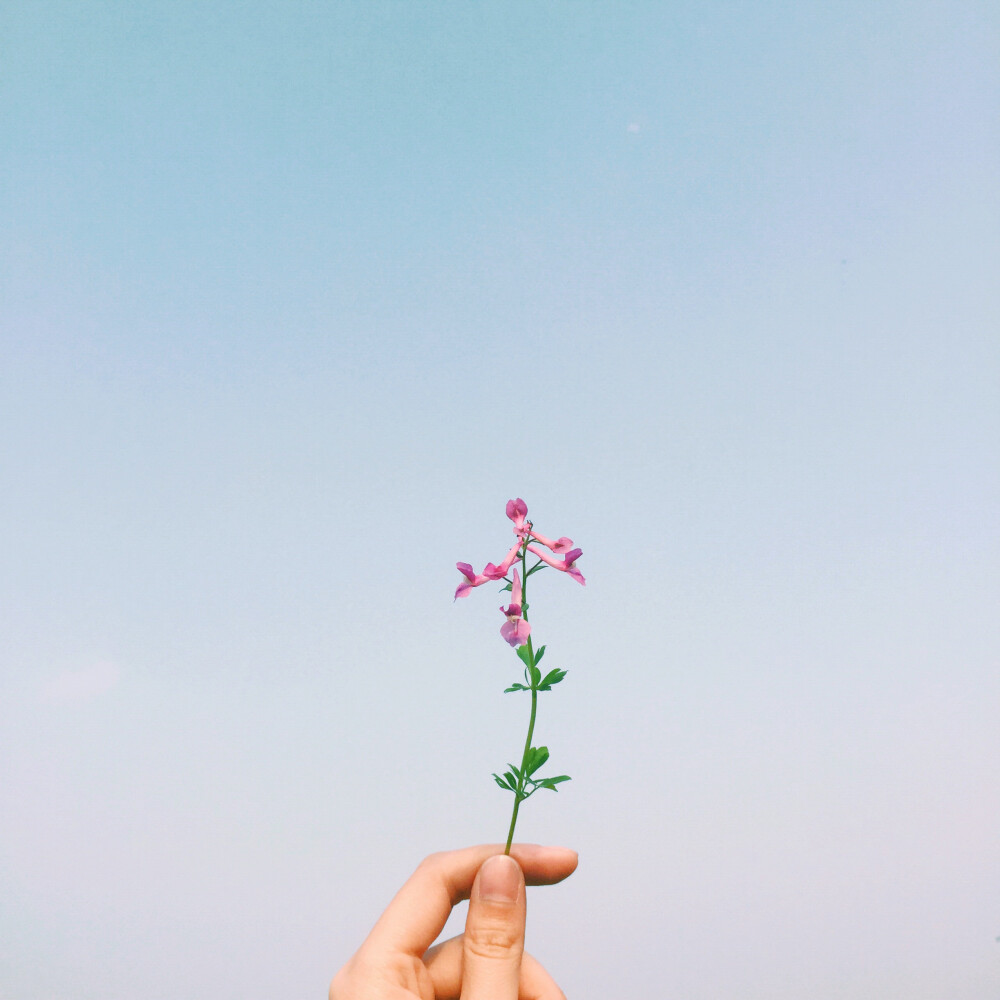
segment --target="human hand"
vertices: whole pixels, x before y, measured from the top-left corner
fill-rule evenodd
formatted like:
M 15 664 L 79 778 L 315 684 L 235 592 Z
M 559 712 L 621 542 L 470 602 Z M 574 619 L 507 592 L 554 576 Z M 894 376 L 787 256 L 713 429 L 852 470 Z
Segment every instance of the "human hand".
M 577 853 L 568 849 L 533 845 L 513 845 L 510 857 L 502 855 L 502 845 L 485 845 L 431 855 L 424 860 L 388 906 L 361 947 L 335 977 L 329 991 L 330 1000 L 563 1000 L 565 996 L 542 966 L 523 951 L 526 906 L 524 886 L 559 883 L 577 867 Z M 430 948 L 443 928 L 453 906 L 467 897 L 470 903 L 464 934 Z

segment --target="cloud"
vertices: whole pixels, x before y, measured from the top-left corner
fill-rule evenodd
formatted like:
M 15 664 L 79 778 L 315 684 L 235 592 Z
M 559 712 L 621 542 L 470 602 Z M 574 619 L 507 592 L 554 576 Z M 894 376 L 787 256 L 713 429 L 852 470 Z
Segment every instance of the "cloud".
M 627 124 L 627 131 L 630 133 L 638 133 L 641 127 L 639 122 L 634 121 Z
M 121 680 L 121 670 L 115 663 L 102 660 L 81 668 L 64 670 L 50 678 L 42 685 L 40 693 L 44 701 L 67 703 L 82 703 L 90 701 L 112 690 Z

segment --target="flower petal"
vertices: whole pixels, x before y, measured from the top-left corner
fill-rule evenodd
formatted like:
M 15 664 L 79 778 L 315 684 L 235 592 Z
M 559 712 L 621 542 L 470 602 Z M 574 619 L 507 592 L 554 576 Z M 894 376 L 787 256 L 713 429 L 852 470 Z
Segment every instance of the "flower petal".
M 530 624 L 522 618 L 506 621 L 500 628 L 501 636 L 513 647 L 520 646 L 526 644 L 531 630 Z
M 498 580 L 503 579 L 516 559 L 520 549 L 521 543 L 519 539 L 508 552 L 499 566 L 490 563 L 483 569 L 483 574 L 487 579 L 494 580 Z
M 566 572 L 584 586 L 585 580 L 580 571 L 575 568 L 574 561 L 582 555 L 582 550 L 578 548 L 569 551 L 562 560 L 557 559 L 548 553 L 529 544 L 526 548 L 548 565 L 562 572 Z
M 527 507 L 525 501 L 520 498 L 508 500 L 506 507 L 506 516 L 513 521 L 522 520 L 527 516 Z
M 530 533 L 532 537 L 555 553 L 558 554 L 565 552 L 572 548 L 573 544 L 571 539 L 564 536 L 555 541 L 543 536 L 532 529 Z

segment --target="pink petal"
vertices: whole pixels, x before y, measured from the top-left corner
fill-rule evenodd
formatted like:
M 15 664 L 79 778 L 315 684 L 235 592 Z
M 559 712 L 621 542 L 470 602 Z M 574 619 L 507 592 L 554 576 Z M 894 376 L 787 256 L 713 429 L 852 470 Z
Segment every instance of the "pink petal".
M 506 516 L 513 521 L 523 520 L 527 513 L 527 507 L 525 501 L 518 497 L 516 500 L 509 500 L 506 505 Z
M 585 585 L 585 579 L 582 574 L 575 566 L 575 562 L 582 554 L 582 550 L 578 548 L 572 550 L 565 555 L 565 568 L 567 573 L 575 579 L 582 585 Z
M 514 531 L 519 540 L 525 538 L 530 528 L 530 522 L 526 522 L 527 508 L 525 502 L 520 498 L 508 501 L 506 508 L 507 515 L 514 523 Z
M 541 550 L 532 545 L 528 545 L 527 550 L 535 555 L 548 565 L 565 572 L 565 566 L 562 560 L 558 560 L 548 553 Z
M 455 592 L 454 599 L 456 600 L 460 598 L 467 597 L 473 588 L 474 590 L 474 585 L 466 582 L 459 585 Z
M 517 541 L 504 558 L 502 562 L 499 566 L 489 563 L 484 569 L 483 574 L 487 579 L 496 580 L 503 579 L 506 575 L 517 556 L 520 548 L 520 541 Z
M 523 619 L 518 618 L 514 621 L 505 622 L 500 628 L 501 636 L 513 647 L 520 646 L 526 644 L 531 630 L 530 624 Z
M 582 549 L 573 549 L 564 556 L 563 560 L 558 560 L 544 551 L 530 545 L 526 548 L 547 564 L 560 571 L 566 572 L 584 586 L 586 580 L 573 564 L 582 554 Z
M 487 581 L 489 577 L 475 574 L 471 565 L 467 563 L 458 562 L 456 566 L 462 574 L 466 577 L 466 581 L 463 581 L 456 590 L 454 599 L 456 600 L 462 597 L 466 597 L 472 589 L 481 585 Z
M 543 545 L 547 547 L 553 552 L 557 554 L 568 551 L 572 546 L 572 540 L 566 537 L 561 537 L 556 542 L 532 530 L 531 535 Z

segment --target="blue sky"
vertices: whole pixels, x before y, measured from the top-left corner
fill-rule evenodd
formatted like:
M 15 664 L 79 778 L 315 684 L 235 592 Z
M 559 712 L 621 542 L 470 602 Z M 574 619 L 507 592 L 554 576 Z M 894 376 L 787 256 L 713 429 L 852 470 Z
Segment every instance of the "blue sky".
M 532 597 L 534 630 L 569 677 L 543 704 L 539 736 L 574 782 L 522 811 L 521 836 L 578 847 L 582 867 L 564 886 L 531 894 L 528 944 L 570 994 L 981 1000 L 1000 983 L 997 766 L 1000 232 L 1000 18 L 991 3 L 790 4 L 9 3 L 0 14 L 0 547 L 0 996 L 317 996 L 424 853 L 503 837 L 508 803 L 488 777 L 522 741 L 525 707 L 500 693 L 517 672 L 487 588 L 454 605 L 455 561 L 496 562 L 510 543 L 505 500 L 522 495 L 541 531 L 575 538 L 588 587 L 545 573 Z

